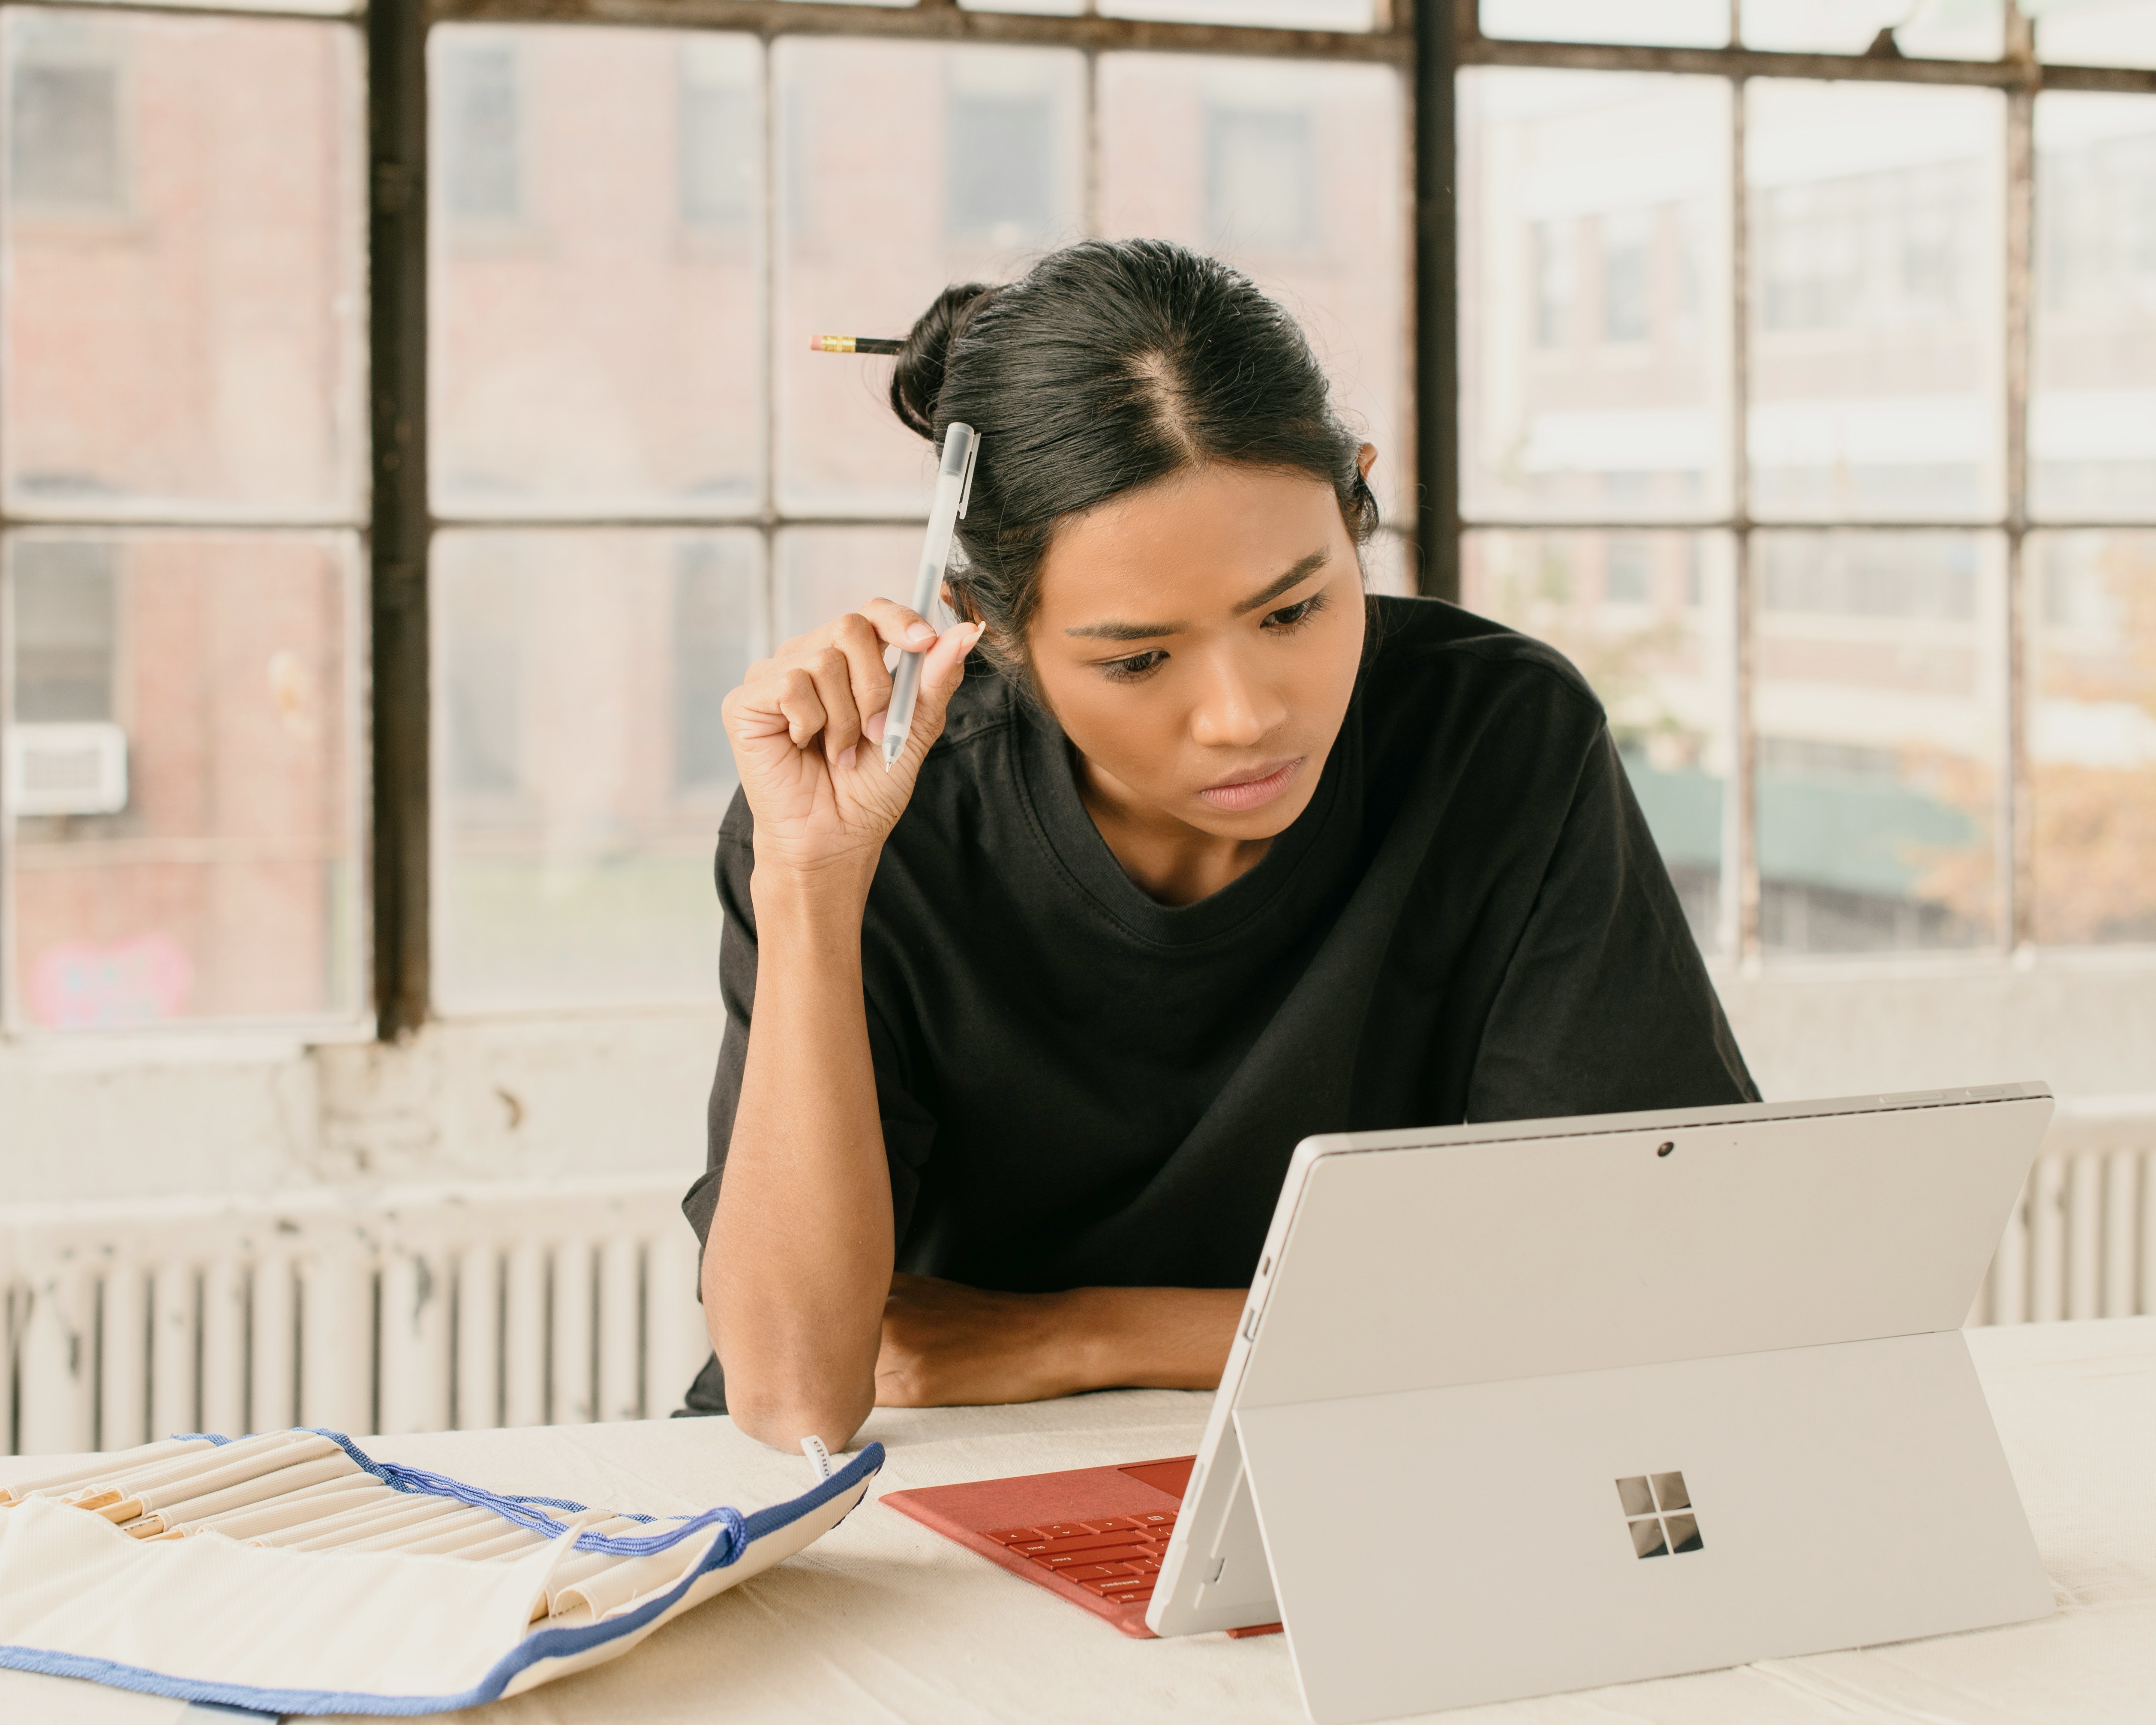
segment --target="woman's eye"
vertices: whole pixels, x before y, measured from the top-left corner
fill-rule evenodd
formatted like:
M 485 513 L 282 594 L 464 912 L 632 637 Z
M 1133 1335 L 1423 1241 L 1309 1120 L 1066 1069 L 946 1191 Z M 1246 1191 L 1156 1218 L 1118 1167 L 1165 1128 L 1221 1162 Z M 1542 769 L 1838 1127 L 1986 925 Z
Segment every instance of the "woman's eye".
M 1154 649 L 1124 659 L 1103 663 L 1100 667 L 1111 680 L 1131 681 L 1143 678 L 1168 657 L 1165 651 Z
M 1272 612 L 1266 616 L 1262 627 L 1281 630 L 1292 630 L 1309 620 L 1322 607 L 1324 594 L 1319 593 L 1302 601 Z

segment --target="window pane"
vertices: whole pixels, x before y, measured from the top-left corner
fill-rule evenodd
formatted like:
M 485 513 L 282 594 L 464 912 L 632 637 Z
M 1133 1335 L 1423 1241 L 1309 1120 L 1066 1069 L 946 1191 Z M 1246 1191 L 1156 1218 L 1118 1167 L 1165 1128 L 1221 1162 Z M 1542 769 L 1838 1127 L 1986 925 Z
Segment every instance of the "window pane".
M 886 402 L 890 362 L 808 352 L 814 335 L 902 336 L 941 290 L 955 282 L 1009 280 L 1040 252 L 1080 237 L 1082 170 L 1083 61 L 1075 52 L 788 39 L 775 47 L 781 200 L 780 318 L 775 339 L 780 506 L 797 513 L 925 515 L 933 475 L 932 451 L 896 420 Z
M 1755 516 L 1945 521 L 1995 516 L 2002 509 L 2003 95 L 1989 90 L 1756 80 L 1749 85 L 1748 170 L 1752 215 L 1752 385 L 1749 439 Z
M 2036 43 L 2040 59 L 2056 64 L 2156 67 L 2156 0 L 2044 0 L 2041 7 L 2030 3 L 2025 8 L 2036 16 Z
M 763 491 L 762 49 L 749 36 L 586 27 L 444 25 L 431 32 L 431 460 L 435 509 L 444 516 L 722 515 L 754 512 Z
M 1729 0 L 1630 0 L 1620 6 L 1606 0 L 1481 0 L 1480 16 L 1482 33 L 1493 38 L 1691 46 L 1722 46 L 1729 43 Z
M 8 8 L 0 37 L 6 86 L 5 378 L 0 465 L 8 508 L 18 513 L 356 516 L 363 495 L 363 105 L 357 33 L 347 25 Z
M 1105 16 L 1192 22 L 1206 24 L 1308 28 L 1341 31 L 1367 31 L 1375 27 L 1375 0 L 1101 0 L 1096 10 Z
M 1384 528 L 1373 536 L 1361 549 L 1365 588 L 1368 593 L 1407 597 L 1417 594 L 1418 569 L 1414 554 L 1403 534 Z
M 1470 516 L 1596 519 L 1715 516 L 1730 504 L 1729 86 L 1721 80 L 1491 69 L 1460 78 L 1462 495 Z
M 2156 99 L 2132 95 L 2046 94 L 2036 103 L 2036 285 L 2030 440 L 2031 511 L 2039 516 L 2097 518 L 2156 516 Z
M 922 539 L 922 530 L 912 527 L 866 526 L 789 529 L 778 536 L 775 639 L 786 640 L 860 607 L 871 598 L 884 596 L 910 605 Z
M 1099 64 L 1101 224 L 1106 234 L 1166 237 L 1214 253 L 1241 267 L 1301 321 L 1332 382 L 1337 403 L 1380 450 L 1370 481 L 1388 521 L 1411 520 L 1414 493 L 1409 377 L 1400 75 L 1387 68 L 1110 54 Z
M 1892 42 L 1902 54 L 1911 57 L 1997 59 L 2004 49 L 2005 0 L 1743 0 L 1743 33 L 1746 46 L 1774 50 L 1862 53 L 1871 48 L 1882 30 L 1892 30 Z
M 2156 942 L 2156 532 L 2036 534 L 2027 542 L 2031 685 L 2027 745 L 2033 796 L 2034 934 L 2044 943 Z
M 437 652 L 435 996 L 445 1010 L 569 1007 L 715 999 L 719 922 L 711 879 L 714 835 L 737 783 L 719 707 L 767 640 L 761 538 L 752 531 L 459 530 L 437 536 L 431 576 Z
M 1719 945 L 1725 795 L 1730 756 L 1732 541 L 1720 533 L 1547 531 L 1469 533 L 1463 542 L 1463 603 L 1557 647 L 1580 669 L 1604 703 L 1634 788 L 1703 952 Z
M 1755 536 L 1757 842 L 1763 945 L 1788 952 L 1895 950 L 1980 945 L 1997 937 L 1996 790 L 2002 722 L 2000 656 L 2003 552 L 1996 536 L 1958 532 L 1769 532 Z
M 362 1004 L 362 690 L 357 544 L 348 536 L 20 533 L 7 541 L 5 618 L 13 697 L 5 726 L 7 805 L 13 818 L 11 1019 L 32 1027 L 73 1029 L 188 1021 L 354 1015 Z

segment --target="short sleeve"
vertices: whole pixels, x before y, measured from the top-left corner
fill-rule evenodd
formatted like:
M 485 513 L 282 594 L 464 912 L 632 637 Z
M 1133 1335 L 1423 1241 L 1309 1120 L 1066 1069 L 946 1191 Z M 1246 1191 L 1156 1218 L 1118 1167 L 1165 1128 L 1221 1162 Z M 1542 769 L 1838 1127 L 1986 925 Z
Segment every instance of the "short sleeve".
M 741 1092 L 755 993 L 758 952 L 750 882 L 754 855 L 739 794 L 720 837 L 714 870 L 722 918 L 720 976 L 724 1025 L 715 1078 L 707 1105 L 707 1169 L 688 1190 L 682 1207 L 701 1243 L 707 1240 Z M 875 1004 L 873 988 L 866 1006 L 867 1028 L 894 1204 L 896 1238 L 904 1240 L 935 1134 L 935 1118 L 916 1101 L 906 1081 L 906 1050 Z
M 1466 1117 L 1472 1121 L 1534 1118 L 1753 1101 L 1759 1099 L 1605 724 L 1587 747 L 1563 824 L 1485 1027 L 1470 1080 Z

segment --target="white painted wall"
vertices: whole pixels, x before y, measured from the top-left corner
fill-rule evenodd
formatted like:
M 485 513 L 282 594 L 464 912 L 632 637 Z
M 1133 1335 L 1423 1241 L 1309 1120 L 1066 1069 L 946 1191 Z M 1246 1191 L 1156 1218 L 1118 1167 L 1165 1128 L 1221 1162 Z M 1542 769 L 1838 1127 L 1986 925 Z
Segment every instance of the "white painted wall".
M 1823 960 L 1717 973 L 1717 984 L 1763 1095 L 1776 1100 L 2030 1080 L 2047 1081 L 2064 1101 L 2093 1104 L 2102 1099 L 2156 1092 L 2156 952 L 2058 956 L 2005 963 L 1959 960 L 1860 966 Z
M 609 1173 L 677 1173 L 685 1189 L 704 1164 L 704 1110 L 723 1020 L 718 1010 L 675 1010 L 435 1024 L 403 1043 L 299 1044 L 237 1036 L 23 1042 L 0 1045 L 0 1203 L 275 1190 L 319 1184 L 451 1179 L 531 1179 Z
M 703 1164 L 703 1110 L 722 1022 L 716 1010 L 675 1010 L 439 1023 L 403 1044 L 300 1043 L 237 1036 L 27 1041 L 0 1045 L 0 1203 L 275 1190 L 321 1184 L 449 1179 L 534 1179 L 606 1173 L 676 1173 L 685 1187 Z M 2097 1115 L 2136 1097 L 2135 1112 L 2156 1106 L 2156 957 L 2148 952 L 2008 963 L 1958 960 L 1871 965 L 1820 962 L 1720 972 L 1716 979 L 1762 1089 L 1774 1100 L 2030 1079 L 2046 1080 L 2069 1105 Z

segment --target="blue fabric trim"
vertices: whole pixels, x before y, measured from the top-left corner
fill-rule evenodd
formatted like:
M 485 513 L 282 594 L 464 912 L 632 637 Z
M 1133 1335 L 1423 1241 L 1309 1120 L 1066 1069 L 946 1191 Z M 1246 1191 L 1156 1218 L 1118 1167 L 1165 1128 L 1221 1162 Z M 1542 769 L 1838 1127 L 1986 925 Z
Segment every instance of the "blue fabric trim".
M 800 1497 L 747 1516 L 726 1509 L 739 1530 L 736 1538 L 718 1539 L 696 1567 L 676 1585 L 632 1613 L 598 1624 L 528 1633 L 472 1688 L 459 1694 L 434 1697 L 382 1696 L 358 1692 L 278 1690 L 180 1678 L 118 1662 L 17 1645 L 0 1645 L 0 1667 L 80 1678 L 139 1692 L 271 1715 L 352 1713 L 405 1717 L 451 1711 L 497 1699 L 518 1674 L 544 1660 L 570 1657 L 640 1630 L 669 1610 L 705 1574 L 732 1565 L 756 1541 L 788 1526 L 880 1471 L 886 1453 L 881 1444 L 871 1442 L 844 1467 Z M 384 1477 L 394 1464 L 376 1464 L 341 1434 L 325 1431 L 369 1471 Z M 706 1524 L 722 1512 L 711 1511 L 696 1519 Z M 400 1474 L 431 1478 L 417 1470 L 397 1470 Z
M 583 1512 L 586 1506 L 560 1498 L 498 1494 L 424 1470 L 373 1460 L 345 1434 L 325 1428 L 297 1428 L 315 1432 L 336 1443 L 359 1466 L 395 1490 L 415 1494 L 443 1497 L 490 1511 L 515 1525 L 552 1539 L 569 1532 L 567 1524 L 531 1506 L 543 1505 L 573 1514 Z M 720 1507 L 691 1516 L 661 1518 L 639 1514 L 632 1518 L 649 1524 L 664 1519 L 675 1524 L 668 1531 L 648 1535 L 579 1533 L 575 1543 L 576 1550 L 619 1556 L 643 1556 L 662 1553 L 710 1526 L 726 1527 L 728 1542 L 737 1546 L 742 1543 L 742 1517 L 731 1507 Z

